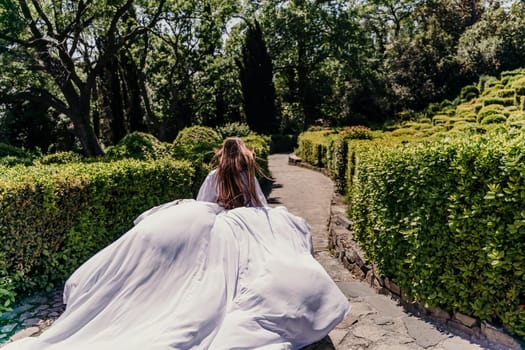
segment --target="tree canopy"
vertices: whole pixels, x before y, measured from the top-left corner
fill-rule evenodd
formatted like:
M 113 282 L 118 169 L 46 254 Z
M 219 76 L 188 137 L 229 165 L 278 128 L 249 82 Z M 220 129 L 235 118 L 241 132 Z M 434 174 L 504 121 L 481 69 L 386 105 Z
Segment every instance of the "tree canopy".
M 165 141 L 172 141 L 180 129 L 195 124 L 218 126 L 230 122 L 246 122 L 256 131 L 266 133 L 296 133 L 320 121 L 336 126 L 353 124 L 378 125 L 404 111 L 419 111 L 430 103 L 457 95 L 462 86 L 474 82 L 481 75 L 493 75 L 525 65 L 525 5 L 522 1 L 484 2 L 477 0 L 367 0 L 363 1 L 269 0 L 254 1 L 240 0 L 0 0 L 0 142 L 44 150 L 79 149 L 89 156 L 96 156 L 132 131 L 148 132 Z

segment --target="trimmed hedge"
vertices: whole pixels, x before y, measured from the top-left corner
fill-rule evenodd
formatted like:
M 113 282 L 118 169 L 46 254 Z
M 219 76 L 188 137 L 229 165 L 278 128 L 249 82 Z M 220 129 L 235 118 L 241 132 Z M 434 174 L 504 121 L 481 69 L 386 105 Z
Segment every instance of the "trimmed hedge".
M 327 157 L 328 145 L 331 138 L 337 138 L 338 136 L 336 131 L 332 129 L 323 129 L 319 130 L 316 130 L 304 132 L 298 136 L 298 140 L 297 142 L 298 146 L 295 151 L 295 154 L 307 162 L 318 167 L 325 167 L 328 161 Z
M 515 334 L 525 338 L 525 254 L 525 162 L 525 142 L 522 138 L 508 139 L 503 135 L 489 135 L 454 140 L 447 143 L 420 143 L 412 146 L 380 147 L 367 145 L 360 148 L 352 176 L 353 180 L 349 196 L 350 205 L 349 214 L 354 224 L 353 229 L 368 257 L 376 263 L 381 273 L 395 281 L 408 295 L 424 303 L 451 311 L 457 311 L 496 323 L 502 323 Z
M 45 155 L 41 157 L 37 160 L 40 164 L 64 164 L 76 162 L 82 162 L 85 158 L 83 156 L 75 152 L 71 151 L 61 151 L 63 152 L 58 152 Z
M 245 123 L 235 122 L 230 122 L 232 123 L 227 123 L 220 126 L 216 127 L 217 132 L 222 139 L 227 139 L 225 138 L 235 136 L 238 137 L 247 136 L 252 133 L 249 126 Z
M 141 132 L 134 132 L 127 135 L 119 141 L 117 145 L 108 147 L 105 157 L 110 160 L 114 160 L 131 158 L 143 160 L 149 160 L 160 159 L 169 156 L 169 145 L 160 141 L 154 136 L 150 134 Z
M 205 126 L 195 125 L 183 129 L 179 133 L 173 143 L 172 148 L 172 156 L 178 159 L 190 159 L 195 162 L 200 162 L 209 163 L 215 153 L 213 152 L 221 147 L 222 139 L 220 135 L 213 129 Z
M 197 169 L 190 162 L 173 160 L 143 161 L 130 159 L 118 161 L 24 167 L 18 166 L 2 172 L 0 178 L 0 312 L 11 304 L 17 294 L 22 294 L 39 289 L 49 289 L 58 283 L 62 283 L 67 276 L 93 254 L 116 239 L 131 227 L 133 219 L 143 211 L 161 203 L 180 198 L 192 198 Z

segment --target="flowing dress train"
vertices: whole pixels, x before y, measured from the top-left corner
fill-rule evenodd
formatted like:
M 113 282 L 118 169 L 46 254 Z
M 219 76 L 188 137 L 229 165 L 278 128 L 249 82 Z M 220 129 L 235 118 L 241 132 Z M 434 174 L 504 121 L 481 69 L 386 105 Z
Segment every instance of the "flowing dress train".
M 194 200 L 175 201 L 153 209 L 140 216 L 131 230 L 95 255 L 76 270 L 65 284 L 64 301 L 67 305 L 65 312 L 39 337 L 27 338 L 8 344 L 4 350 L 111 350 L 116 349 L 139 350 L 195 349 L 298 349 L 321 339 L 345 317 L 350 307 L 346 298 L 311 254 L 312 248 L 309 227 L 303 219 L 291 214 L 283 207 L 245 207 L 227 210 L 214 203 Z

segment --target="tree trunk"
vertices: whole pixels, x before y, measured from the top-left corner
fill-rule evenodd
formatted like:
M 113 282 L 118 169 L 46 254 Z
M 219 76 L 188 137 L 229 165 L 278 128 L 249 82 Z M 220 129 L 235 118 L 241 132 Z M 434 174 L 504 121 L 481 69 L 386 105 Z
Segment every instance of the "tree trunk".
M 139 83 L 139 73 L 134 61 L 125 51 L 121 55 L 121 64 L 123 72 L 123 78 L 125 79 L 127 90 L 126 98 L 128 102 L 126 112 L 128 119 L 130 132 L 137 131 L 146 132 L 146 126 L 144 122 L 144 113 L 141 102 L 141 89 Z

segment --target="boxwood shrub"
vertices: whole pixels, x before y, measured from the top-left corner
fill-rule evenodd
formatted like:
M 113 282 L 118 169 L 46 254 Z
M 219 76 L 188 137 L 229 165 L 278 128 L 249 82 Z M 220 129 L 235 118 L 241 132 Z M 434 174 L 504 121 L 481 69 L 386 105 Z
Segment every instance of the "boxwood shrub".
M 483 100 L 483 106 L 495 105 L 510 106 L 514 105 L 515 101 L 515 97 L 506 98 L 492 97 L 488 97 L 484 99 Z
M 504 108 L 502 105 L 496 104 L 492 104 L 494 105 L 488 105 L 482 108 L 478 113 L 478 123 L 482 123 L 483 119 L 491 115 L 503 114 Z
M 160 141 L 154 136 L 150 134 L 141 132 L 134 132 L 127 135 L 119 141 L 117 145 L 109 147 L 106 152 L 106 158 L 113 160 L 131 158 L 143 160 L 149 160 L 160 159 L 169 155 L 169 145 Z
M 442 142 L 382 147 L 361 146 L 357 157 L 354 153 L 353 181 L 349 191 L 349 214 L 354 224 L 354 232 L 367 255 L 385 276 L 392 278 L 410 296 L 429 305 L 438 306 L 450 311 L 459 311 L 497 324 L 501 323 L 511 331 L 523 338 L 525 333 L 525 247 L 525 140 L 522 136 L 510 139 L 505 134 L 495 135 L 491 134 Z
M 492 114 L 482 119 L 481 122 L 482 125 L 492 124 L 496 124 L 505 122 L 507 118 L 506 117 L 505 115 L 501 114 Z
M 17 166 L 0 172 L 0 313 L 13 302 L 15 296 L 39 289 L 49 289 L 58 283 L 62 283 L 70 273 L 93 254 L 120 236 L 132 226 L 133 219 L 143 211 L 161 203 L 180 198 L 192 198 L 196 171 L 190 162 L 173 160 L 145 161 L 129 159 L 111 162 L 78 163 L 27 167 Z
M 222 137 L 213 129 L 205 126 L 195 125 L 183 129 L 179 133 L 173 143 L 172 148 L 172 156 L 179 159 L 191 159 L 195 161 L 207 163 L 213 158 L 215 150 L 221 147 Z
M 335 138 L 338 136 L 338 132 L 332 129 L 322 129 L 318 130 L 314 130 L 305 132 L 299 135 L 297 142 L 298 146 L 295 151 L 295 154 L 302 158 L 305 161 L 317 167 L 325 167 L 327 164 L 327 155 L 329 140 L 331 138 Z

